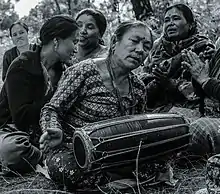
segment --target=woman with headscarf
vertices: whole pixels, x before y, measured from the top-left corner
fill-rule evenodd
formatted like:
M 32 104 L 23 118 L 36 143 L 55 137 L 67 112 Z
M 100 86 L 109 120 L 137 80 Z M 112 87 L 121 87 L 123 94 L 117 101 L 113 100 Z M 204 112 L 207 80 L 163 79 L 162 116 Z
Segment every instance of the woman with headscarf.
M 87 8 L 88 9 L 84 9 L 77 14 L 76 17 L 77 24 L 79 25 L 80 29 L 79 37 L 79 41 L 77 47 L 77 52 L 75 58 L 72 59 L 72 64 L 90 58 L 94 58 L 103 57 L 107 55 L 107 48 L 108 47 L 104 46 L 104 42 L 102 38 L 105 32 L 107 26 L 107 22 L 105 17 L 102 13 L 101 11 L 95 9 Z
M 45 151 L 50 150 L 46 161 L 50 177 L 60 185 L 65 184 L 69 189 L 86 188 L 94 188 L 107 180 L 101 173 L 84 175 L 80 170 L 76 163 L 72 147 L 68 147 L 68 143 L 72 143 L 74 128 L 80 128 L 88 124 L 125 115 L 144 113 L 146 98 L 146 92 L 144 84 L 131 72 L 142 63 L 151 49 L 153 43 L 152 32 L 144 23 L 138 21 L 136 22 L 125 22 L 120 24 L 111 38 L 111 43 L 108 56 L 104 58 L 84 60 L 74 66 L 69 67 L 65 72 L 59 83 L 57 90 L 51 100 L 42 108 L 40 123 L 43 133 L 40 140 L 41 148 Z M 65 127 L 65 123 L 69 124 Z M 70 124 L 72 128 L 68 127 Z
M 154 45 L 146 64 L 146 68 L 151 75 L 150 78 L 146 79 L 146 84 L 148 88 L 148 108 L 154 109 L 159 107 L 164 108 L 164 111 L 168 111 L 172 106 L 177 106 L 191 108 L 196 108 L 200 103 L 200 110 L 203 114 L 203 94 L 200 87 L 194 81 L 192 84 L 190 73 L 186 69 L 182 68 L 181 63 L 184 59 L 182 56 L 181 51 L 185 49 L 188 50 L 192 50 L 204 60 L 210 60 L 214 51 L 214 46 L 209 39 L 198 34 L 195 20 L 192 12 L 190 8 L 183 4 L 176 4 L 167 8 L 165 12 L 163 28 L 163 34 L 159 40 Z M 194 91 L 194 87 L 198 90 L 196 95 Z M 200 100 L 199 96 L 202 96 Z
M 0 95 L 0 124 L 1 128 L 0 133 L 0 159 L 3 172 L 7 173 L 4 169 L 9 169 L 9 172 L 17 172 L 21 173 L 34 168 L 39 163 L 44 159 L 42 153 L 39 149 L 39 143 L 38 143 L 41 132 L 39 124 L 40 111 L 43 106 L 51 97 L 56 89 L 57 83 L 62 75 L 63 67 L 62 63 L 68 60 L 72 54 L 76 52 L 76 46 L 78 34 L 78 27 L 74 19 L 68 16 L 58 16 L 53 17 L 44 23 L 40 31 L 40 39 L 42 44 L 34 51 L 30 51 L 24 52 L 11 63 Z
M 35 45 L 29 44 L 28 35 L 28 30 L 29 32 L 28 26 L 23 22 L 19 21 L 12 24 L 9 29 L 9 33 L 13 43 L 15 46 L 12 48 L 6 51 L 3 57 L 2 72 L 2 79 L 4 82 L 6 75 L 6 71 L 7 73 L 8 68 L 13 60 L 17 57 L 23 52 L 30 50 L 34 50 L 36 47 Z

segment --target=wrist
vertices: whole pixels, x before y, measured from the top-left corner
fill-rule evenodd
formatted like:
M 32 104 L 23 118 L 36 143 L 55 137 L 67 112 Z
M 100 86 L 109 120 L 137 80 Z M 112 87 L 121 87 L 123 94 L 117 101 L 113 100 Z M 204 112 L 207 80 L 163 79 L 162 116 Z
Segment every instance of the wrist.
M 204 90 L 205 85 L 207 84 L 210 79 L 210 78 L 205 79 L 207 80 L 202 80 L 201 82 L 201 86 Z

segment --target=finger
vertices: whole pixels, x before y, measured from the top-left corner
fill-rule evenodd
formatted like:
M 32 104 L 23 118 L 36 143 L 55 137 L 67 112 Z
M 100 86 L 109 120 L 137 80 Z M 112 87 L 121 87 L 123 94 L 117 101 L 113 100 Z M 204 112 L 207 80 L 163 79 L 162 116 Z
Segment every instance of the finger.
M 48 132 L 46 132 L 42 134 L 39 141 L 40 144 L 44 142 L 46 139 L 47 141 L 49 134 L 48 136 Z
M 53 137 L 58 135 L 58 133 L 59 129 L 53 128 L 48 128 L 47 131 L 50 137 Z
M 46 144 L 43 150 L 42 149 L 43 153 L 48 153 L 50 148 L 48 144 Z
M 191 51 L 189 51 L 188 54 L 187 53 L 189 59 L 193 66 L 194 65 L 201 65 L 202 62 L 197 54 Z
M 185 61 L 182 61 L 181 64 L 183 67 L 191 70 L 192 66 L 191 64 Z
M 48 140 L 43 141 L 45 142 L 40 143 L 40 149 L 44 149 L 44 147 L 48 144 Z

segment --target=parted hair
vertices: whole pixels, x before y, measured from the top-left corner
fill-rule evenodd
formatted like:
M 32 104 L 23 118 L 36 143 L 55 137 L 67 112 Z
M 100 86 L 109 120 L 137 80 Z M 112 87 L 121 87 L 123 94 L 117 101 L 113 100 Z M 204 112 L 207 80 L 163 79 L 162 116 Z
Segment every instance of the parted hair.
M 46 45 L 47 44 L 52 40 L 57 37 L 64 39 L 68 37 L 74 32 L 79 29 L 79 28 L 76 22 L 71 16 L 65 15 L 56 15 L 46 21 L 43 25 L 40 30 L 40 40 L 42 45 Z

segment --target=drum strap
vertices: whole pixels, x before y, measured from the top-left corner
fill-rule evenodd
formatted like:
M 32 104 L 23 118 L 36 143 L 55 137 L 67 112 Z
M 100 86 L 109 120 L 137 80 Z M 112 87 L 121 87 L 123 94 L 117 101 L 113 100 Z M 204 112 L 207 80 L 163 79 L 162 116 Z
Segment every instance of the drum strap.
M 126 108 L 123 104 L 123 100 L 119 90 L 115 82 L 115 78 L 114 73 L 110 64 L 110 62 L 108 58 L 106 61 L 107 67 L 111 80 L 112 85 L 114 92 L 116 95 L 118 99 L 118 102 L 120 110 L 122 114 L 122 116 L 128 115 L 126 113 Z M 133 90 L 131 80 L 129 76 L 128 77 L 129 85 L 131 94 L 132 102 L 133 104 L 134 99 Z M 130 114 L 132 114 L 133 115 L 135 111 L 135 106 L 136 102 L 134 105 L 130 106 Z

